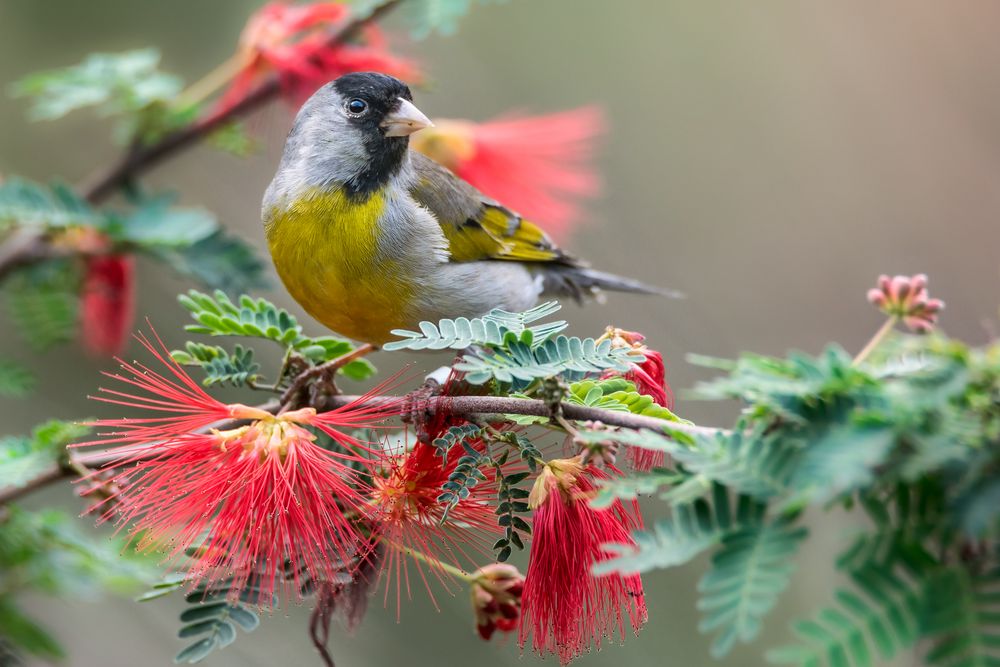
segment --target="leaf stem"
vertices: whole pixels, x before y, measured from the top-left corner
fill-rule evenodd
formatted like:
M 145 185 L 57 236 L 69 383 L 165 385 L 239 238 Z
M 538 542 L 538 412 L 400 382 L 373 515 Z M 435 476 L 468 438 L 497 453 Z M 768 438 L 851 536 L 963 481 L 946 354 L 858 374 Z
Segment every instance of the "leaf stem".
M 898 321 L 898 316 L 890 316 L 876 332 L 864 347 L 857 355 L 852 362 L 852 367 L 859 367 L 889 334 L 893 329 Z

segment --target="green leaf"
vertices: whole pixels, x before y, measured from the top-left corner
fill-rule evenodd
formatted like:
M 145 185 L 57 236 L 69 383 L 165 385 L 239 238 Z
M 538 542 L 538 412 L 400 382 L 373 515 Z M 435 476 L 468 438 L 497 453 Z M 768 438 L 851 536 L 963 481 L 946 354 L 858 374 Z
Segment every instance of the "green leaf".
M 80 198 L 68 187 L 58 184 L 48 187 L 18 178 L 11 178 L 0 183 L 0 231 L 13 225 L 34 226 L 46 229 L 57 229 L 72 226 L 91 226 L 100 227 L 105 224 L 105 217 Z
M 9 596 L 0 597 L 0 634 L 4 640 L 17 648 L 40 658 L 49 659 L 60 659 L 65 657 L 65 652 L 56 640 L 45 629 L 23 613 Z
M 886 460 L 896 440 L 895 431 L 884 426 L 852 425 L 841 426 L 834 424 L 823 435 L 809 443 L 799 462 L 791 483 L 799 490 L 800 494 L 817 502 L 825 502 L 837 495 L 844 494 L 872 483 L 875 469 Z
M 259 338 L 274 341 L 286 349 L 291 349 L 312 362 L 318 364 L 340 357 L 352 351 L 355 347 L 350 342 L 333 336 L 311 337 L 304 335 L 297 319 L 285 310 L 262 298 L 255 299 L 245 295 L 234 301 L 223 292 L 218 290 L 211 295 L 192 290 L 179 297 L 180 304 L 189 311 L 196 324 L 185 326 L 188 332 L 216 336 L 237 336 Z M 352 378 L 361 379 L 369 377 L 374 371 L 374 367 L 364 361 L 345 366 L 339 372 Z M 214 358 L 218 356 L 215 348 L 203 346 L 194 348 L 198 354 Z M 195 354 L 189 350 L 181 353 L 183 358 L 193 362 L 197 360 Z
M 27 369 L 14 362 L 0 358 L 0 397 L 18 398 L 29 394 L 35 386 L 35 378 Z
M 462 317 L 454 319 L 443 319 L 436 323 L 425 321 L 420 323 L 420 332 L 401 329 L 393 330 L 393 334 L 404 339 L 386 343 L 383 347 L 388 351 L 404 349 L 418 350 L 465 349 L 473 346 L 502 345 L 508 332 L 519 338 L 528 333 L 533 345 L 538 345 L 568 326 L 564 320 L 533 326 L 529 325 L 553 314 L 562 307 L 556 301 L 549 301 L 522 313 L 513 313 L 497 308 L 482 317 L 470 319 Z
M 179 638 L 189 638 L 201 635 L 208 635 L 180 651 L 175 658 L 175 663 L 195 663 L 201 661 L 215 650 L 225 648 L 237 639 L 236 625 L 248 633 L 256 629 L 260 622 L 259 616 L 245 602 L 259 603 L 260 591 L 250 585 L 240 593 L 241 602 L 233 602 L 228 599 L 229 589 L 233 580 L 225 579 L 216 584 L 211 591 L 200 587 L 185 597 L 190 606 L 180 614 L 181 627 L 178 632 Z M 174 590 L 176 585 L 169 589 Z
M 703 632 L 716 632 L 711 650 L 714 657 L 725 656 L 737 642 L 751 642 L 759 633 L 762 619 L 773 607 L 781 593 L 787 588 L 793 567 L 790 561 L 807 532 L 804 528 L 795 526 L 790 518 L 780 518 L 775 521 L 761 525 L 749 525 L 725 535 L 719 550 L 713 555 L 711 567 L 701 580 L 698 588 L 702 594 L 697 607 L 704 613 L 698 628 Z
M 612 556 L 595 564 L 592 569 L 595 575 L 603 575 L 614 572 L 629 574 L 644 572 L 652 569 L 674 567 L 685 563 L 717 543 L 728 528 L 717 521 L 709 504 L 704 500 L 699 499 L 693 503 L 675 506 L 671 518 L 657 521 L 649 531 L 637 531 L 632 535 L 636 545 L 622 544 L 604 544 L 603 549 Z
M 218 231 L 219 226 L 214 216 L 204 209 L 172 207 L 176 199 L 176 194 L 168 193 L 143 200 L 132 213 L 122 218 L 118 224 L 112 226 L 110 230 L 111 236 L 116 240 L 135 244 L 143 248 L 161 247 L 174 248 L 184 248 L 205 240 Z
M 190 276 L 211 288 L 218 289 L 231 294 L 236 294 L 269 286 L 264 276 L 265 265 L 255 249 L 239 238 L 219 230 L 189 246 L 175 248 L 149 247 L 145 249 L 182 274 Z
M 472 384 L 482 384 L 492 379 L 505 383 L 517 383 L 526 384 L 538 379 L 557 376 L 570 376 L 572 380 L 589 373 L 597 373 L 610 369 L 625 373 L 632 363 L 642 362 L 643 357 L 629 348 L 613 348 L 610 340 L 598 341 L 592 338 L 583 339 L 561 335 L 546 340 L 535 348 L 508 332 L 501 347 L 467 352 L 454 368 L 466 373 L 466 381 Z
M 670 470 L 662 469 L 655 469 L 645 473 L 634 473 L 630 476 L 624 477 L 614 477 L 601 481 L 598 492 L 589 501 L 591 506 L 597 509 L 604 509 L 611 506 L 617 500 L 633 500 L 644 494 L 652 494 L 658 491 L 662 486 L 675 485 L 685 480 L 687 476 Z
M 962 567 L 951 567 L 929 580 L 926 596 L 926 613 L 923 619 L 923 633 L 935 640 L 934 648 L 926 655 L 926 664 L 938 667 L 998 667 L 1000 663 L 1000 570 L 986 575 L 974 575 Z
M 221 347 L 191 342 L 187 342 L 185 351 L 173 351 L 171 355 L 174 361 L 182 365 L 200 367 L 206 374 L 203 384 L 207 386 L 218 384 L 229 384 L 235 386 L 253 384 L 259 380 L 260 364 L 253 361 L 253 350 L 236 344 L 231 354 Z
M 88 431 L 87 427 L 76 424 L 58 421 L 51 421 L 35 428 L 30 437 L 11 436 L 0 438 L 0 488 L 11 487 L 17 488 L 29 481 L 38 474 L 54 466 L 64 453 L 67 445 L 82 438 Z
M 911 647 L 919 637 L 919 615 L 922 608 L 920 589 L 924 585 L 922 581 L 906 582 L 887 568 L 871 567 L 855 574 L 852 578 L 858 590 L 865 592 L 864 597 L 852 589 L 840 589 L 834 594 L 838 604 L 821 610 L 813 619 L 798 622 L 793 626 L 802 643 L 768 652 L 767 657 L 772 662 L 781 664 L 818 665 L 825 659 L 832 665 L 866 667 L 873 664 L 873 657 L 877 654 L 884 660 L 890 660 L 902 651 Z
M 256 143 L 247 131 L 245 125 L 240 122 L 231 122 L 224 125 L 209 135 L 208 140 L 215 147 L 238 157 L 246 157 L 252 154 L 256 147 Z
M 157 69 L 160 57 L 155 49 L 144 49 L 115 54 L 91 54 L 80 64 L 65 68 L 31 74 L 12 85 L 13 95 L 34 98 L 29 114 L 33 120 L 51 120 L 85 107 L 96 107 L 104 116 L 138 111 L 154 103 L 169 101 L 180 91 L 182 83 L 178 78 L 161 72 Z
M 7 303 L 12 321 L 25 341 L 36 351 L 43 351 L 56 344 L 71 340 L 75 335 L 77 323 L 78 285 L 78 274 L 68 262 L 49 262 L 16 273 L 5 281 Z

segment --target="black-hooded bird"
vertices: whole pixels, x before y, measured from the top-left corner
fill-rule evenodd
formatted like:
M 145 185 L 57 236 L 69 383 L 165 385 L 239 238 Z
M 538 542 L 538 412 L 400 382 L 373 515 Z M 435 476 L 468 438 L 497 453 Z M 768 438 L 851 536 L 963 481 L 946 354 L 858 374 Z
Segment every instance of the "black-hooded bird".
M 288 138 L 280 165 L 264 197 L 262 214 L 271 256 L 285 287 L 310 315 L 337 333 L 378 346 L 393 338 L 392 329 L 415 329 L 420 321 L 480 316 L 497 307 L 516 312 L 530 308 L 543 297 L 571 297 L 579 301 L 605 290 L 644 293 L 662 292 L 641 282 L 597 271 L 557 247 L 538 226 L 483 194 L 444 167 L 409 148 L 409 135 L 434 124 L 413 104 L 411 92 L 402 81 L 376 72 L 347 74 L 319 89 L 300 109 Z

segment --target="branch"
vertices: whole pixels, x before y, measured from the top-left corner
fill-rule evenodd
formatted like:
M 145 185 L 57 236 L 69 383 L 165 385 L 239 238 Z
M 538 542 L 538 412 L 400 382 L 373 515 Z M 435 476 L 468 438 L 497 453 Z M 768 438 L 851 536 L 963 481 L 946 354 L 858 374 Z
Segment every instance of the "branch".
M 479 415 L 513 414 L 546 417 L 551 415 L 551 406 L 542 400 L 488 396 L 460 396 L 456 397 L 436 397 L 428 400 L 425 407 L 429 415 L 440 412 L 456 416 L 473 417 Z M 712 435 L 725 432 L 723 429 L 693 425 L 682 422 L 670 422 L 658 418 L 565 403 L 560 406 L 565 418 L 582 421 L 599 421 L 607 425 L 636 430 L 646 429 L 664 433 L 664 429 L 694 436 Z M 54 465 L 20 486 L 0 489 L 0 504 L 13 501 L 49 483 L 77 473 L 69 466 Z M 119 447 L 74 456 L 74 462 L 87 468 L 96 469 L 112 465 L 127 456 L 128 448 Z M 341 395 L 327 398 L 323 407 L 327 409 L 335 409 L 364 399 L 366 405 L 397 404 L 406 399 L 398 396 L 377 396 L 369 397 Z M 278 400 L 257 407 L 276 413 L 280 406 Z M 214 425 L 212 428 L 226 429 L 235 427 L 240 421 Z M 157 456 L 157 449 L 143 446 L 149 457 Z
M 262 106 L 280 94 L 282 87 L 280 75 L 273 73 L 233 104 L 223 109 L 212 112 L 189 125 L 166 135 L 157 141 L 148 145 L 136 144 L 115 163 L 88 180 L 79 189 L 82 197 L 94 205 L 101 202 L 122 186 L 174 154 L 196 143 L 234 119 L 246 115 Z M 15 269 L 65 255 L 64 251 L 54 249 L 48 242 L 45 232 L 40 230 L 28 230 L 22 238 L 9 237 L 0 247 L 0 280 Z M 399 4 L 400 0 L 387 0 L 366 17 L 351 21 L 329 35 L 329 44 L 334 45 L 352 40 L 368 23 L 377 21 Z
M 219 111 L 211 113 L 188 126 L 165 136 L 149 146 L 137 146 L 123 156 L 121 160 L 93 178 L 82 188 L 83 196 L 93 203 L 104 199 L 120 186 L 126 183 L 172 154 L 198 141 L 235 118 L 246 115 L 267 103 L 281 92 L 282 85 L 280 75 L 273 73 L 235 103 Z M 331 46 L 352 40 L 366 24 L 378 20 L 398 4 L 400 0 L 388 0 L 375 9 L 369 16 L 348 22 L 343 28 L 330 33 L 328 41 Z

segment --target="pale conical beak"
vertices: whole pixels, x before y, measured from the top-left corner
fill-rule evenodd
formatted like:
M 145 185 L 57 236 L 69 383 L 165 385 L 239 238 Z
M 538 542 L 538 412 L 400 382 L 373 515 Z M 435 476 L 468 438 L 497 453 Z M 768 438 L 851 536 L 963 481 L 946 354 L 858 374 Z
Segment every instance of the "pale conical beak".
M 434 125 L 412 102 L 399 97 L 400 105 L 398 110 L 387 115 L 380 125 L 385 131 L 385 137 L 401 137 L 410 135 L 420 130 Z

